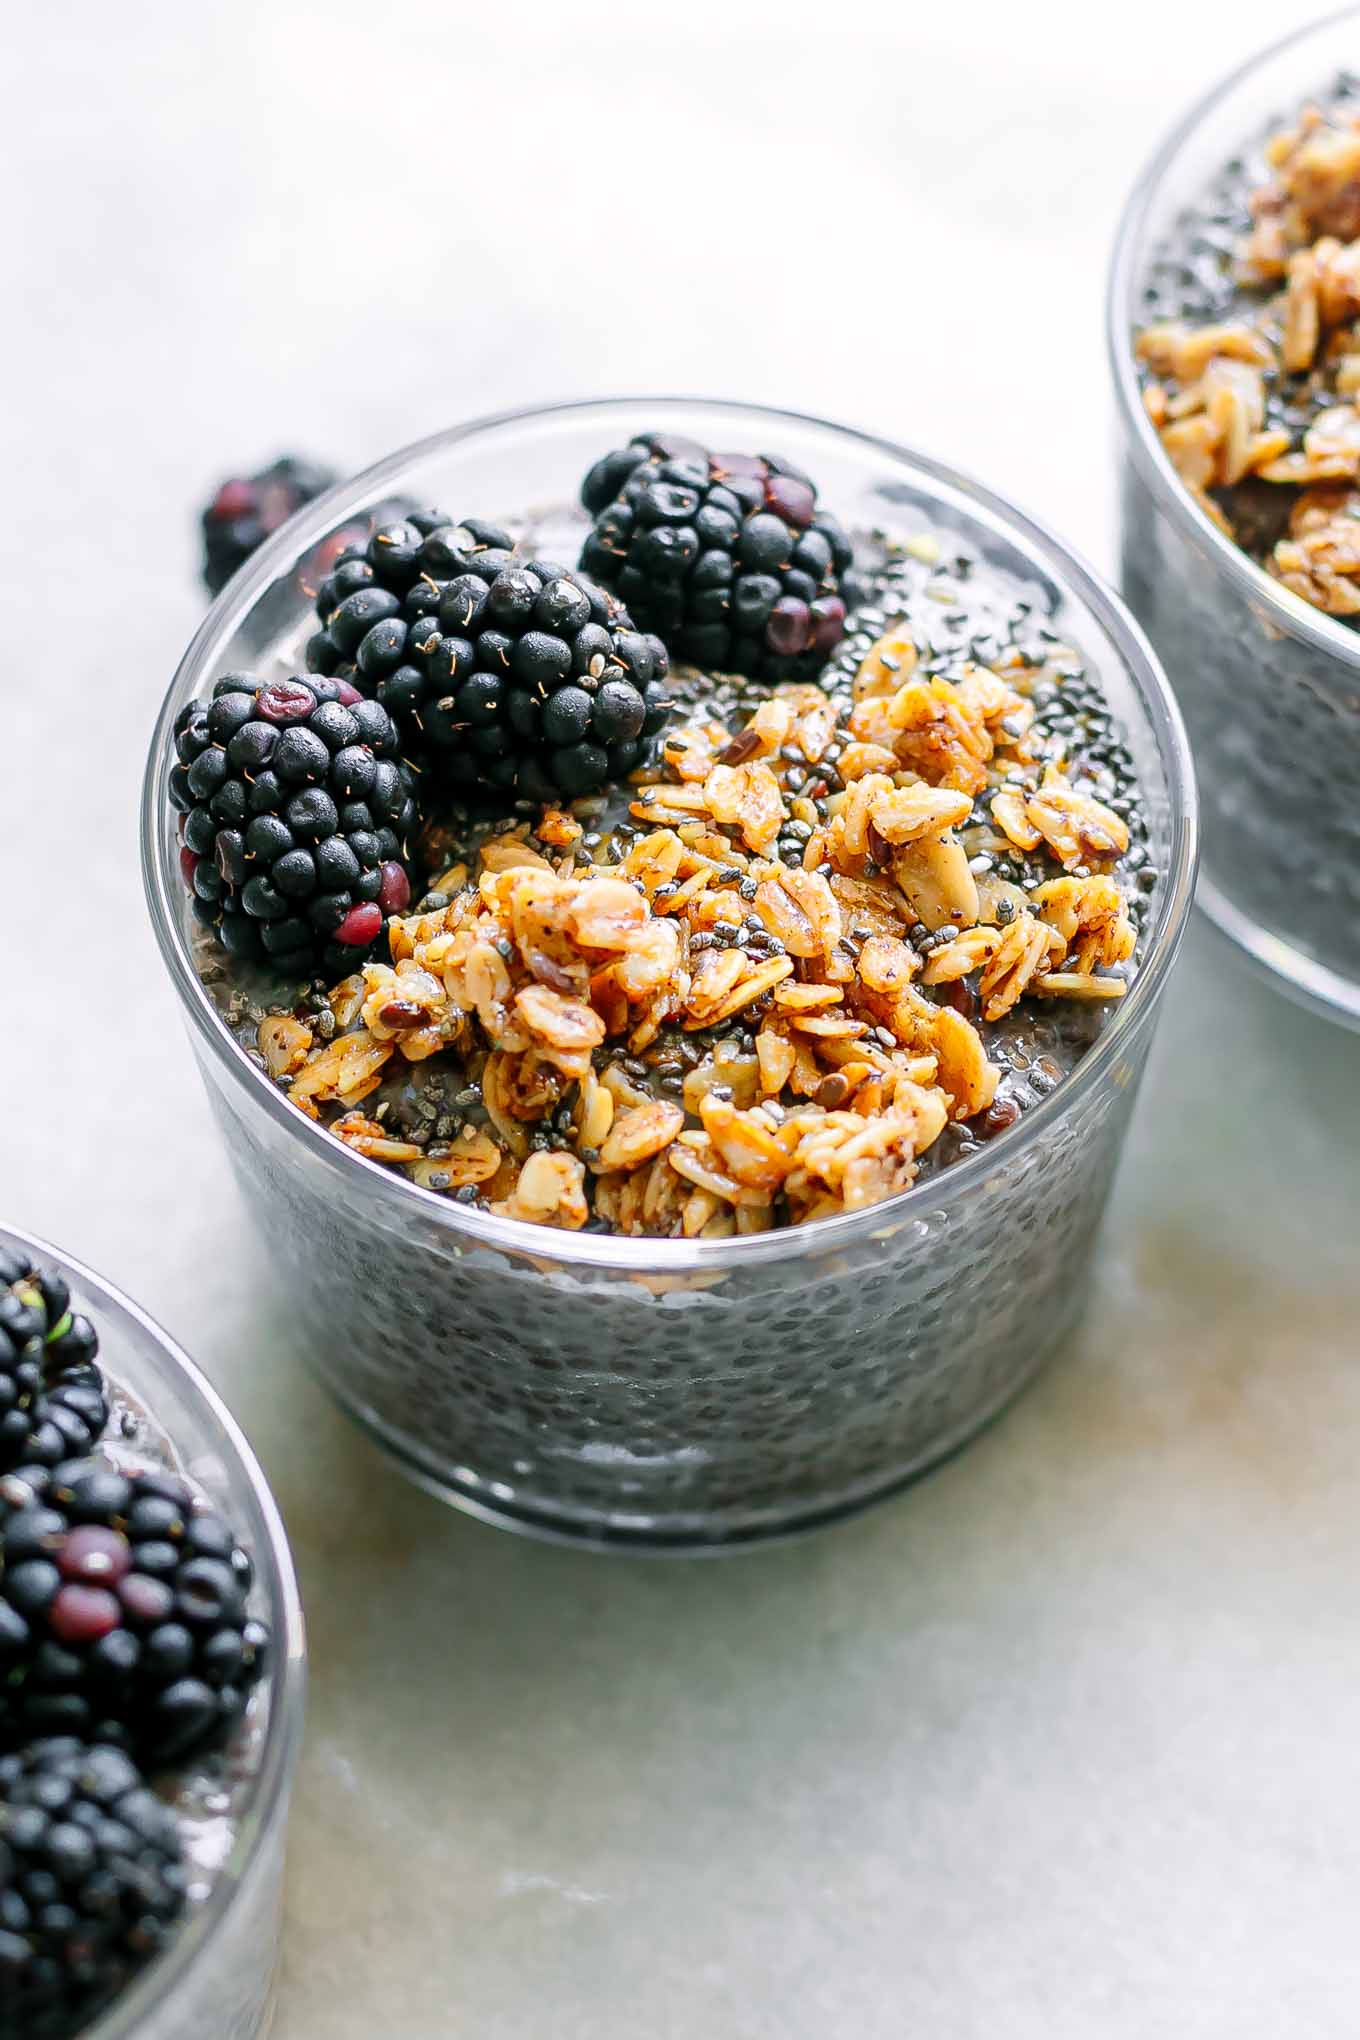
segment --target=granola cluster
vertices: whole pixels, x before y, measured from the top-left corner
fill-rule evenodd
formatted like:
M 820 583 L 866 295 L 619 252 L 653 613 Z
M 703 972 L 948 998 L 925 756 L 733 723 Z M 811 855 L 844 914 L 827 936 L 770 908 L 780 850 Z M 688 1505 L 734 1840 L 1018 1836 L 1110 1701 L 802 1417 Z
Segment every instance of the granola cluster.
M 1360 182 L 1360 114 L 1307 106 L 1293 126 L 1273 134 L 1265 148 L 1269 179 L 1250 194 L 1250 227 L 1237 244 L 1231 279 L 1238 288 L 1236 303 L 1208 321 L 1163 320 L 1142 329 L 1134 345 L 1146 373 L 1143 401 L 1186 488 L 1218 526 L 1261 559 L 1272 576 L 1316 608 L 1344 618 L 1360 614 Z M 1253 481 L 1297 492 L 1264 513 L 1241 493 Z
M 1036 725 L 1035 682 L 1054 690 L 1062 669 L 1006 648 L 991 665 L 966 660 L 950 678 L 933 669 L 901 622 L 877 639 L 837 695 L 807 684 L 779 687 L 734 729 L 701 700 L 669 734 L 658 767 L 627 789 L 627 810 L 588 843 L 589 801 L 496 829 L 440 874 L 420 911 L 389 923 L 390 958 L 335 986 L 323 1011 L 274 1012 L 259 1025 L 258 1050 L 295 1105 L 361 1154 L 502 1216 L 567 1227 L 712 1239 L 854 1211 L 904 1190 L 947 1127 L 987 1116 L 1001 1073 L 984 1036 L 1024 998 L 1108 1001 L 1121 997 L 1137 935 L 1117 868 L 1131 841 L 1128 825 Z M 452 1137 L 420 1143 L 386 1122 L 393 1088 L 443 1064 L 457 1069 L 467 1108 Z

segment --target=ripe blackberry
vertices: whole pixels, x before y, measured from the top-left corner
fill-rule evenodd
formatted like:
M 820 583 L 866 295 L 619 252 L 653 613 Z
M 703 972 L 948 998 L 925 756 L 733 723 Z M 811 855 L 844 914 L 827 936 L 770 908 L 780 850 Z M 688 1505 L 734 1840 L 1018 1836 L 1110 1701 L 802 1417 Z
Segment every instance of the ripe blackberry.
M 80 2031 L 162 1946 L 185 1905 L 187 1878 L 176 1817 L 149 1787 L 135 1763 L 117 1747 L 54 1737 L 0 1758 L 0 2040 L 64 2040 Z
M 203 540 L 202 578 L 211 594 L 216 595 L 259 545 L 305 504 L 332 486 L 338 476 L 319 464 L 283 456 L 254 476 L 230 478 L 221 484 L 200 517 Z
M 69 1288 L 56 1272 L 37 1269 L 27 1257 L 0 1246 L 0 1472 L 22 1464 L 54 1465 L 89 1451 L 103 1434 L 109 1414 L 103 1378 L 95 1363 L 97 1336 L 89 1319 L 70 1310 Z
M 521 554 L 506 530 L 471 518 L 457 524 L 432 512 L 380 526 L 365 543 L 341 554 L 317 595 L 321 627 L 307 646 L 312 671 L 346 680 L 385 706 L 441 784 L 462 791 L 483 787 L 543 799 L 583 795 L 636 769 L 670 712 L 665 683 L 670 661 L 660 640 L 638 633 L 621 605 L 575 570 Z
M 774 682 L 814 680 L 844 635 L 846 611 L 859 594 L 850 574 L 853 549 L 835 517 L 818 507 L 816 486 L 801 471 L 772 456 L 714 454 L 690 441 L 653 433 L 605 456 L 589 471 L 582 485 L 581 498 L 596 523 L 581 552 L 581 567 L 619 594 L 641 626 L 662 636 L 677 659 Z
M 69 1461 L 54 1470 L 26 1467 L 0 1479 L 0 1740 L 10 1745 L 41 1735 L 70 1734 L 118 1743 L 153 1765 L 168 1763 L 224 1739 L 241 1714 L 263 1664 L 268 1631 L 247 1613 L 252 1564 L 225 1520 L 199 1501 L 185 1482 L 166 1472 L 121 1474 L 97 1459 Z
M 388 711 L 344 682 L 316 676 L 263 683 L 248 674 L 228 674 L 216 682 L 211 701 L 186 704 L 175 724 L 177 763 L 170 773 L 169 798 L 183 817 L 181 862 L 199 920 L 214 928 L 232 956 L 265 958 L 282 972 L 349 971 L 357 966 L 381 932 L 385 915 L 402 911 L 410 900 L 407 841 L 416 817 L 414 772 L 399 756 L 397 732 Z

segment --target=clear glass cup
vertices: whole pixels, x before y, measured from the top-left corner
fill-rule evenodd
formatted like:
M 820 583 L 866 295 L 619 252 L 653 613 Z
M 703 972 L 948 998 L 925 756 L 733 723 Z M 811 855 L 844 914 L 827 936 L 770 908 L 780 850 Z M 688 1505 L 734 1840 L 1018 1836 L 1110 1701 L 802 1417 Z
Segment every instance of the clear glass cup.
M 162 1955 L 88 2028 L 83 2040 L 257 2040 L 270 2026 L 280 1926 L 286 1825 L 303 1719 L 306 1675 L 303 1621 L 287 1537 L 260 1467 L 239 1428 L 204 1376 L 159 1326 L 119 1291 L 48 1244 L 12 1229 L 0 1227 L 0 1243 L 27 1251 L 41 1265 L 58 1269 L 69 1283 L 74 1304 L 92 1317 L 100 1335 L 100 1361 L 111 1380 L 165 1432 L 181 1472 L 235 1524 L 255 1564 L 254 1606 L 271 1627 L 273 1643 L 269 1668 L 252 1704 L 246 1732 L 251 1742 L 249 1774 L 239 1792 L 235 1836 L 205 1901 L 190 1912 Z
M 1132 349 L 1133 334 L 1144 321 L 1142 293 L 1152 258 L 1223 167 L 1360 59 L 1360 9 L 1351 8 L 1282 41 L 1236 70 L 1184 115 L 1140 176 L 1120 223 L 1109 280 L 1107 332 L 1119 422 L 1123 593 L 1164 661 L 1189 727 L 1199 783 L 1204 839 L 1198 901 L 1221 928 L 1296 998 L 1352 1026 L 1360 1026 L 1360 633 L 1288 592 L 1213 525 L 1181 484 L 1143 407 Z
M 1055 538 L 969 480 L 883 441 L 800 416 L 715 402 L 615 400 L 502 416 L 443 433 L 389 459 L 301 512 L 235 579 L 206 618 L 171 686 L 153 741 L 144 794 L 144 864 L 152 916 L 216 1113 L 264 1244 L 282 1265 L 315 1368 L 343 1406 L 421 1482 L 477 1515 L 544 1534 L 662 1548 L 710 1547 L 810 1525 L 886 1491 L 963 1443 L 1019 1390 L 1078 1317 L 1096 1233 L 1190 897 L 1195 853 L 1194 792 L 1184 730 L 1153 655 L 1117 599 Z M 1123 720 L 1143 779 L 1160 882 L 1151 900 L 1142 966 L 1131 991 L 1073 1077 L 982 1153 L 868 1211 L 808 1226 L 723 1241 L 618 1238 L 535 1227 L 462 1207 L 359 1158 L 297 1112 L 225 1030 L 194 968 L 166 781 L 176 711 L 229 668 L 299 669 L 309 557 L 326 535 L 395 496 L 471 516 L 571 503 L 588 464 L 638 431 L 660 428 L 730 448 L 768 448 L 808 468 L 846 523 L 951 531 L 1027 581 L 1057 629 L 1081 646 Z

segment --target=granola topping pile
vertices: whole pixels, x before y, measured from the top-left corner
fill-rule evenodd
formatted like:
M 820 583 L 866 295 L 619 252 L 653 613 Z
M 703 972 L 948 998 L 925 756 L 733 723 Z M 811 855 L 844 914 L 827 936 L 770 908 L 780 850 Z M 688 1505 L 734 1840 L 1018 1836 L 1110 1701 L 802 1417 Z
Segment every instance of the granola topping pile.
M 1136 335 L 1135 352 L 1144 372 L 1144 403 L 1178 475 L 1207 515 L 1303 600 L 1333 616 L 1360 615 L 1360 119 L 1350 81 L 1341 80 L 1326 106 L 1306 105 L 1293 124 L 1272 134 L 1264 146 L 1264 180 L 1253 185 L 1234 167 L 1209 203 L 1187 260 L 1164 260 L 1167 288 L 1155 274 L 1147 296 L 1155 317 Z
M 285 1008 L 237 1012 L 244 1039 L 294 1105 L 356 1151 L 429 1188 L 510 1218 L 574 1229 L 709 1239 L 815 1220 L 872 1205 L 1006 1129 L 1064 1069 L 1009 1045 L 1061 1008 L 1075 1016 L 1073 1061 L 1128 982 L 1151 873 L 1132 766 L 1098 688 L 1024 601 L 980 624 L 963 597 L 978 564 L 926 537 L 905 546 L 881 543 L 872 596 L 823 682 L 773 688 L 690 672 L 659 761 L 619 793 L 436 830 L 426 848 L 432 883 L 413 913 L 388 923 L 389 958 Z

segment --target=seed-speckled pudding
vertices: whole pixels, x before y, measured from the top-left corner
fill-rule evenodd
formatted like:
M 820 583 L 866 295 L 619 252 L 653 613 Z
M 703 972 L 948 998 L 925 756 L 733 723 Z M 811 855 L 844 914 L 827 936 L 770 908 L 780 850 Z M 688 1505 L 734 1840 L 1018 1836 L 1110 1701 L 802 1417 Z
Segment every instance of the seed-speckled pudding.
M 0 1233 L 0 1996 L 3 2040 L 66 2040 L 193 2031 L 208 2040 L 249 2040 L 264 2019 L 275 1942 L 282 1805 L 254 1845 L 245 1838 L 278 1780 L 282 1715 L 296 1696 L 297 1619 L 245 1467 L 186 1363 L 111 1292 L 37 1243 Z
M 1151 268 L 1145 291 L 1147 321 L 1134 340 L 1146 408 L 1186 488 L 1211 518 L 1286 588 L 1326 614 L 1354 619 L 1360 612 L 1360 315 L 1360 83 L 1344 76 L 1222 173 Z
M 175 687 L 149 792 L 158 915 L 250 1203 L 281 1263 L 307 1351 L 350 1410 L 428 1479 L 490 1513 L 572 1533 L 678 1543 L 720 1541 L 821 1515 L 913 1471 L 1007 1398 L 1072 1320 L 1139 1067 L 1150 996 L 1170 960 L 1193 846 L 1178 732 L 1145 655 L 1106 596 L 976 491 L 833 428 L 716 407 L 616 405 L 491 424 L 376 472 L 343 515 L 404 502 L 409 531 L 376 531 L 339 561 L 322 525 L 253 563 Z M 246 761 L 267 776 L 282 742 L 252 727 L 275 717 L 339 749 L 288 744 L 288 771 L 314 754 L 329 806 L 242 781 L 241 849 L 199 893 L 213 804 Z M 325 848 L 328 874 L 378 871 L 372 918 L 340 896 L 313 922 L 273 897 L 307 876 L 292 822 L 344 834 L 354 862 Z M 384 743 L 384 843 L 353 799 L 352 728 L 337 709 Z M 253 886 L 248 835 L 255 802 L 274 892 Z M 434 498 L 491 514 L 439 525 L 417 507 Z M 166 773 L 176 772 L 184 841 L 166 826 Z M 282 977 L 253 948 L 297 959 Z M 186 915 L 183 865 L 200 901 Z
M 1203 902 L 1229 933 L 1299 994 L 1360 1022 L 1360 637 L 1360 261 L 1360 95 L 1342 59 L 1354 61 L 1353 27 L 1335 23 L 1307 31 L 1236 76 L 1191 114 L 1148 172 L 1127 214 L 1116 257 L 1111 303 L 1111 344 L 1128 448 L 1122 475 L 1125 593 L 1165 659 L 1189 720 L 1207 818 Z
M 375 958 L 334 984 L 253 983 L 221 963 L 216 922 L 199 945 L 205 977 L 288 1099 L 354 1149 L 432 1190 L 508 1218 L 580 1228 L 713 1239 L 862 1209 L 1001 1136 L 1074 1068 L 1136 969 L 1137 918 L 1158 874 L 1149 861 L 1133 763 L 1095 678 L 1037 617 L 1018 585 L 932 531 L 868 535 L 857 545 L 849 633 L 807 679 L 763 681 L 679 665 L 667 674 L 673 716 L 639 767 L 595 793 L 465 804 L 460 787 L 426 789 L 441 755 L 407 730 L 412 795 L 424 809 L 407 865 L 418 873 L 416 911 L 389 916 Z M 581 549 L 567 512 L 493 550 L 466 531 L 463 583 L 493 609 L 521 562 Z M 279 683 L 215 694 L 202 733 L 232 724 L 227 746 L 278 759 L 285 743 L 266 719 Z M 679 495 L 686 463 L 661 460 L 651 494 Z M 355 549 L 355 564 L 381 567 L 392 524 Z M 215 824 L 210 801 L 188 810 L 195 848 Z M 362 636 L 343 672 L 361 677 L 372 636 Z M 453 528 L 436 526 L 422 551 L 450 551 Z M 417 601 L 442 585 L 426 567 L 413 584 Z M 369 634 L 406 631 L 399 615 L 368 622 Z M 526 593 L 566 584 L 528 570 Z M 502 684 L 480 667 L 465 695 Z M 279 870 L 323 855 L 293 847 Z M 475 735 L 481 694 L 463 710 Z

